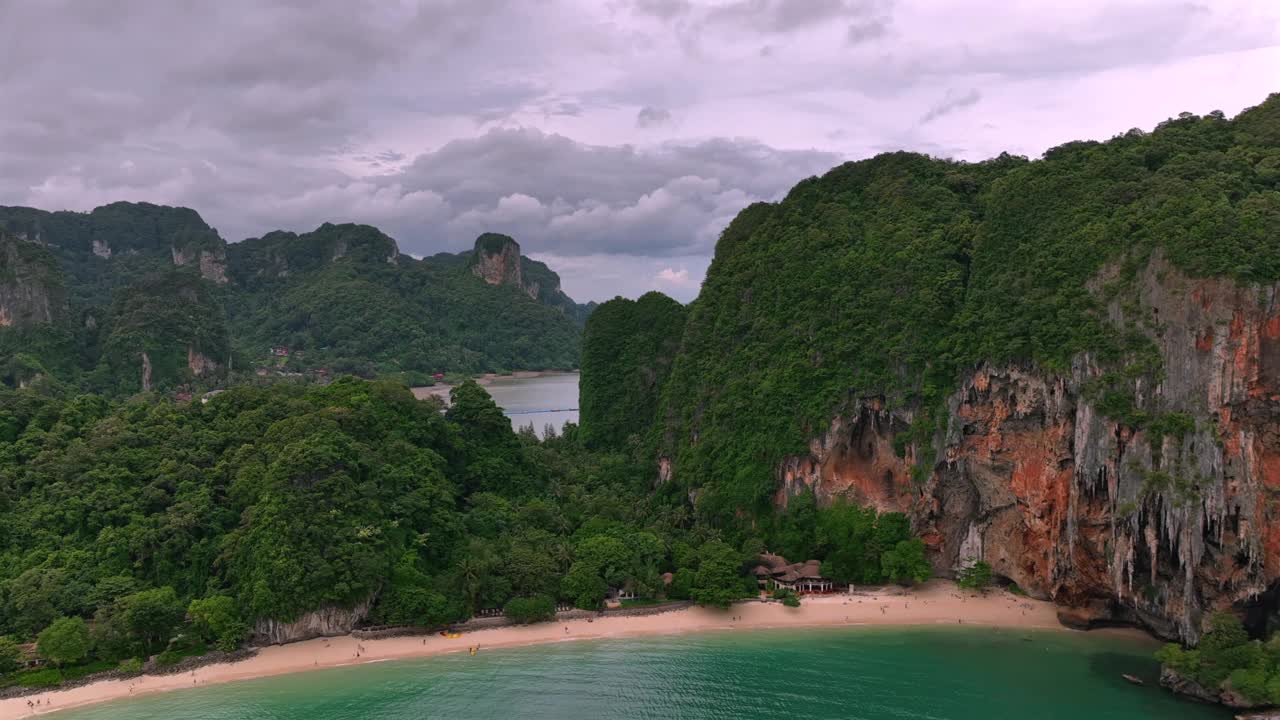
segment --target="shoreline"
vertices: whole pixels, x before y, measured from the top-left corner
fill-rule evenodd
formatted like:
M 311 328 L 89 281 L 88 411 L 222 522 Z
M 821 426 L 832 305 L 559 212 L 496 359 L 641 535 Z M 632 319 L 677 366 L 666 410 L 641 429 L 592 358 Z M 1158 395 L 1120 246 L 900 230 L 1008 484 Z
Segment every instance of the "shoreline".
M 481 651 L 569 641 L 672 635 L 718 630 L 752 630 L 838 626 L 872 626 L 901 627 L 948 625 L 1076 632 L 1058 623 L 1055 604 L 992 589 L 985 594 L 961 590 L 949 581 L 934 580 L 909 590 L 892 587 L 805 598 L 800 608 L 788 608 L 779 603 L 742 602 L 725 611 L 694 606 L 653 615 L 564 620 L 489 628 L 467 632 L 457 639 L 437 635 L 413 635 L 379 639 L 358 639 L 350 635 L 316 639 L 261 648 L 252 657 L 235 662 L 206 665 L 193 671 L 170 675 L 146 675 L 124 680 L 105 680 L 65 690 L 54 690 L 0 700 L 0 717 L 27 717 L 116 700 L 190 688 L 330 668 L 465 652 L 477 645 Z M 39 699 L 42 705 L 29 709 L 26 702 Z
M 564 375 L 579 374 L 578 370 L 521 370 L 506 374 L 488 373 L 472 376 L 473 380 L 482 387 L 492 385 L 496 380 L 511 379 L 529 379 Z M 441 397 L 447 401 L 450 392 L 456 385 L 441 382 L 428 386 L 415 386 L 410 388 L 415 398 L 421 400 L 434 396 Z

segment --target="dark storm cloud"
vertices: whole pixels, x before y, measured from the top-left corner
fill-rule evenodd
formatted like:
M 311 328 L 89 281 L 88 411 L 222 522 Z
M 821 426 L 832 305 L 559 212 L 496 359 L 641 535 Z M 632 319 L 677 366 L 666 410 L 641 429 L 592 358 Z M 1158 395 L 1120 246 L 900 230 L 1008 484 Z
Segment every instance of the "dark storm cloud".
M 671 113 L 665 109 L 648 106 L 644 106 L 637 114 L 636 122 L 638 127 L 643 128 L 652 128 L 666 123 L 671 120 Z
M 112 4 L 43 2 L 6 4 L 3 9 L 3 37 L 9 66 L 22 69 L 7 76 L 2 85 L 8 107 L 20 101 L 46 133 L 47 149 L 64 152 L 116 144 L 139 131 L 168 123 L 209 126 L 252 142 L 268 142 L 301 151 L 311 151 L 333 144 L 359 126 L 344 98 L 361 96 L 359 81 L 400 57 L 404 43 L 398 37 L 421 23 L 376 10 L 380 3 L 334 3 L 320 12 L 304 4 L 274 5 L 253 2 Z
M 1280 8 L 1267 0 L 1219 0 L 1201 5 L 1153 0 L 1082 0 L 1060 7 L 921 0 L 462 0 L 122 0 L 110 4 L 72 0 L 0 1 L 0 203 L 83 210 L 119 199 L 193 206 L 232 241 L 278 228 L 308 230 L 327 220 L 379 224 L 414 254 L 467 246 L 481 230 L 504 230 L 565 268 L 566 284 L 588 298 L 659 286 L 694 293 L 715 237 L 738 210 L 754 200 L 778 198 L 796 181 L 850 157 L 903 148 L 975 160 L 1007 149 L 1029 154 L 1076 137 L 1104 138 L 1135 125 L 1149 126 L 1181 110 L 1237 109 L 1260 101 L 1280 71 Z M 983 113 L 959 111 L 981 100 Z
M 664 20 L 670 20 L 689 13 L 694 6 L 687 0 L 635 0 L 632 7 L 633 11 L 638 14 L 651 16 Z
M 863 10 L 864 3 L 844 0 L 740 0 L 717 7 L 707 15 L 708 24 L 727 24 L 766 33 L 787 33 L 819 23 L 827 22 Z
M 921 124 L 929 123 L 950 113 L 977 104 L 981 98 L 981 93 L 974 88 L 966 92 L 958 94 L 950 92 L 940 101 L 929 109 L 920 119 Z
M 853 23 L 848 26 L 846 33 L 847 42 L 851 45 L 856 45 L 884 37 L 888 32 L 889 22 L 884 18 L 874 18 Z
M 627 146 L 590 146 L 562 136 L 526 130 L 493 130 L 478 138 L 453 141 L 437 151 L 421 155 L 399 173 L 378 178 L 379 187 L 434 200 L 424 209 L 440 213 L 441 224 L 432 226 L 433 241 L 445 240 L 452 246 L 465 246 L 480 232 L 492 229 L 530 240 L 533 247 L 562 256 L 610 252 L 657 256 L 675 252 L 709 252 L 719 231 L 735 213 L 751 201 L 775 199 L 801 178 L 826 170 L 841 160 L 837 155 L 813 151 L 780 151 L 752 141 L 719 139 L 690 144 L 670 144 L 648 150 Z M 410 217 L 392 223 L 409 249 L 424 241 L 420 224 Z
M 365 80 L 401 58 L 407 35 L 431 26 L 419 12 L 404 16 L 383 11 L 384 3 L 340 2 L 321 8 L 302 3 L 269 5 L 257 2 L 104 4 L 45 2 L 0 5 L 0 66 L 12 69 L 0 81 L 6 111 L 0 114 L 0 157 L 6 165 L 27 168 L 40 179 L 71 173 L 88 186 L 110 178 L 88 177 L 81 169 L 92 165 L 155 162 L 188 168 L 207 162 L 234 164 L 234 156 L 256 152 L 264 166 L 289 155 L 307 161 L 341 147 L 364 126 L 356 109 L 372 92 Z
M 679 0 L 634 0 L 632 9 L 635 13 L 672 23 L 687 49 L 700 53 L 703 36 L 709 33 L 720 33 L 729 36 L 741 36 L 745 33 L 763 37 L 789 35 L 808 29 L 845 25 L 849 44 L 855 44 L 885 36 L 892 13 L 894 0 L 737 0 L 700 6 Z M 771 54 L 773 47 L 765 44 L 759 52 L 763 57 Z

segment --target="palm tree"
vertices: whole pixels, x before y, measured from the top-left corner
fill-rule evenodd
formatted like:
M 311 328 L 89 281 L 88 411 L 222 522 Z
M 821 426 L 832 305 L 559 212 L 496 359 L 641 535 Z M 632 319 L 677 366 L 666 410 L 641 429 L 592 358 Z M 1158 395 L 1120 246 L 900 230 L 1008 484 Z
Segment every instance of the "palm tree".
M 476 599 L 481 589 L 484 572 L 484 568 L 481 562 L 473 556 L 465 556 L 456 564 L 462 577 L 464 590 L 467 594 L 469 608 L 474 610 L 476 603 Z
M 554 542 L 552 546 L 552 554 L 559 567 L 562 572 L 566 572 L 572 563 L 573 559 L 573 550 L 571 545 L 567 540 L 562 538 Z

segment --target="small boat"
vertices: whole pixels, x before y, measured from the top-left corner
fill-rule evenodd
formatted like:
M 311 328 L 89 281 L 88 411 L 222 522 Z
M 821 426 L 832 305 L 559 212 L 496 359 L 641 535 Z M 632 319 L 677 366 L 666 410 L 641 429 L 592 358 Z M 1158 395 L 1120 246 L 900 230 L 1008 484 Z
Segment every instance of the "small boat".
M 1145 681 L 1138 677 L 1130 674 L 1125 673 L 1121 675 L 1123 679 L 1133 684 L 1141 686 L 1145 685 Z

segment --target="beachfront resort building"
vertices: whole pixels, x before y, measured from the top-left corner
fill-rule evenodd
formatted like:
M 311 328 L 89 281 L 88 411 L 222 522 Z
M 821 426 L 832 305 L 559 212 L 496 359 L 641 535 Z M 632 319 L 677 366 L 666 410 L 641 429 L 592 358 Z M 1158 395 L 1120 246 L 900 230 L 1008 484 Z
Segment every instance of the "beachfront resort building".
M 22 665 L 27 668 L 32 668 L 39 667 L 46 664 L 46 660 L 39 654 L 37 644 L 35 643 L 29 643 L 18 646 L 21 652 L 19 660 Z
M 784 556 L 768 553 L 759 555 L 760 564 L 755 567 L 752 572 L 756 577 L 760 589 L 771 590 L 778 588 L 786 588 L 802 594 L 833 592 L 835 583 L 821 575 L 820 562 L 812 559 L 805 562 L 789 563 Z

